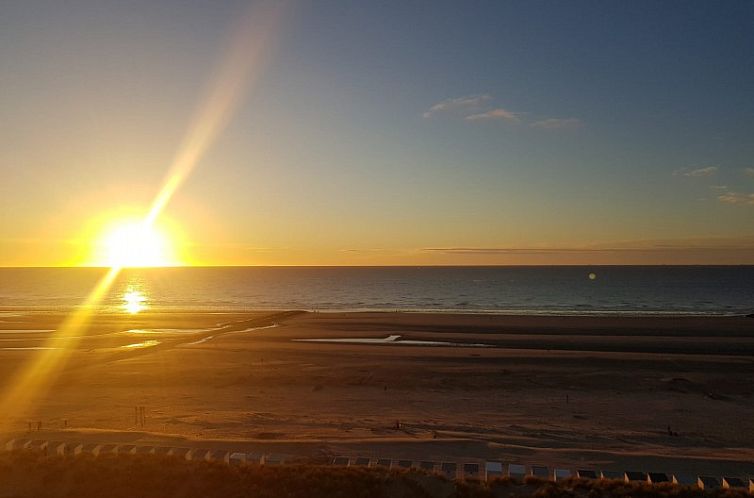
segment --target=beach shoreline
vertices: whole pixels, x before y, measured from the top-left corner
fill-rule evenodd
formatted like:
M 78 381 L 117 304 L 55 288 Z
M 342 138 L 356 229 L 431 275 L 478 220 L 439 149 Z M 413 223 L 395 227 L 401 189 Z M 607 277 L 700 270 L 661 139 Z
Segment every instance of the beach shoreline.
M 754 319 L 742 317 L 572 317 L 369 312 L 361 313 L 264 312 L 248 313 L 148 313 L 96 316 L 82 335 L 55 385 L 23 413 L 14 414 L 6 436 L 117 441 L 186 445 L 227 445 L 314 457 L 335 454 L 442 459 L 494 459 L 566 465 L 627 466 L 681 470 L 709 468 L 754 472 L 754 387 Z M 18 316 L 0 315 L 0 378 L 7 383 L 40 352 L 1 348 L 43 345 L 64 314 L 22 314 Z M 382 339 L 399 335 L 398 344 L 305 342 L 300 339 Z M 146 406 L 146 426 L 138 426 L 133 418 L 135 406 Z M 154 347 L 126 348 L 147 336 L 160 343 Z M 443 342 L 449 346 L 423 346 L 420 341 Z M 491 347 L 456 347 L 458 343 L 484 344 Z M 28 431 L 27 424 L 41 423 L 40 431 Z

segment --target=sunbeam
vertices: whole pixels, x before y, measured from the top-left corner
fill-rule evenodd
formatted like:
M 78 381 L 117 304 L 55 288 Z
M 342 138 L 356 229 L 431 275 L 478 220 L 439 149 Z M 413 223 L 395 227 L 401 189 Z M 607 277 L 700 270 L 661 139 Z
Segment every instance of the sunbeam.
M 278 30 L 282 12 L 281 3 L 249 8 L 231 37 L 214 77 L 210 79 L 208 95 L 198 107 L 194 117 L 169 169 L 164 182 L 144 219 L 143 226 L 150 229 L 175 194 L 228 123 L 244 94 L 259 76 L 270 47 L 271 38 Z M 0 431 L 5 430 L 15 417 L 25 414 L 48 392 L 77 346 L 80 337 L 120 272 L 122 266 L 112 266 L 89 294 L 81 306 L 75 309 L 31 360 L 21 368 L 0 399 L 0 409 L 4 415 L 0 422 Z M 136 259 L 128 253 L 112 261 L 113 265 L 149 263 L 159 261 L 158 257 Z

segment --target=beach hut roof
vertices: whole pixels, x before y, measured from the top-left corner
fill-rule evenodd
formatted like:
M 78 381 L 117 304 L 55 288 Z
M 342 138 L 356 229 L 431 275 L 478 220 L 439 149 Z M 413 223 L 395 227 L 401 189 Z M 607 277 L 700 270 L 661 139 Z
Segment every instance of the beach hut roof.
M 567 479 L 573 476 L 571 470 L 567 469 L 560 469 L 556 468 L 553 475 L 555 480 L 560 480 Z
M 720 482 L 717 477 L 711 476 L 698 476 L 698 482 L 701 488 L 706 489 L 715 489 L 720 487 Z
M 531 475 L 536 477 L 548 479 L 549 473 L 548 467 L 540 465 L 535 465 L 531 466 Z
M 648 473 L 648 480 L 649 482 L 654 484 L 659 483 L 669 482 L 670 480 L 667 474 L 663 473 L 652 472 Z
M 725 476 L 727 477 L 723 477 L 723 486 L 729 488 L 743 488 L 747 486 L 742 479 L 737 477 L 729 477 Z

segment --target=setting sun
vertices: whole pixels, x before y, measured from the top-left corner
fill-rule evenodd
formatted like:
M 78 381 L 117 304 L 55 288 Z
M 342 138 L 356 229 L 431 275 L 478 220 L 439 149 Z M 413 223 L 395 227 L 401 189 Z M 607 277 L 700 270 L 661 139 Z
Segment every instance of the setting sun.
M 169 238 L 160 230 L 154 226 L 138 221 L 128 221 L 116 225 L 104 235 L 102 244 L 104 253 L 104 263 L 112 267 L 138 267 L 169 266 L 174 264 L 170 242 Z

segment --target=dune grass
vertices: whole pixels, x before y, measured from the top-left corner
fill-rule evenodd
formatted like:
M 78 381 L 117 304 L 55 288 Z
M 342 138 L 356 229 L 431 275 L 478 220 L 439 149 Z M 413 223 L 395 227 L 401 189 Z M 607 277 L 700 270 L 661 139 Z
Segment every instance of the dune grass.
M 0 455 L 0 495 L 4 498 L 74 498 L 106 497 L 117 498 L 221 498 L 253 497 L 258 498 L 389 498 L 503 497 L 568 498 L 689 498 L 717 497 L 738 498 L 751 497 L 744 491 L 727 491 L 704 492 L 697 489 L 666 485 L 657 486 L 626 484 L 620 482 L 571 480 L 560 483 L 527 479 L 525 483 L 508 479 L 500 479 L 490 483 L 476 482 L 451 482 L 441 477 L 421 473 L 311 465 L 255 466 L 232 467 L 222 463 L 190 462 L 176 458 L 147 455 L 94 457 L 89 456 L 67 457 L 48 457 L 30 452 L 13 452 Z

